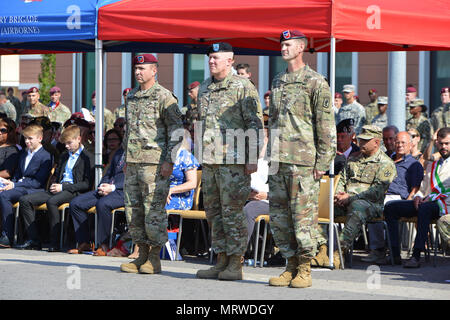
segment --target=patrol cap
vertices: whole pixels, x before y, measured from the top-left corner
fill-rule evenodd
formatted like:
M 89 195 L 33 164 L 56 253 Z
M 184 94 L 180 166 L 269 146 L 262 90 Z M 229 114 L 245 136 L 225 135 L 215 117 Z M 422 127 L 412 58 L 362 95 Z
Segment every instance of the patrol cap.
M 444 93 L 450 93 L 450 88 L 448 87 L 443 87 L 440 92 L 441 94 Z
M 209 56 L 210 53 L 223 52 L 234 52 L 232 46 L 228 43 L 224 42 L 220 42 L 218 43 L 214 43 L 212 44 L 208 47 L 206 55 Z
M 406 93 L 413 93 L 417 92 L 416 88 L 412 86 L 409 86 L 408 88 L 407 86 Z
M 378 96 L 377 103 L 379 105 L 384 105 L 388 104 L 388 97 L 384 96 L 380 96 L 379 98 Z
M 417 98 L 415 99 L 409 103 L 409 107 L 412 108 L 419 106 L 420 106 L 424 105 L 424 100 L 422 99 Z
M 39 93 L 39 89 L 37 87 L 33 87 L 29 89 L 28 92 L 29 93 Z
M 50 91 L 50 95 L 53 95 L 54 93 L 61 92 L 61 89 L 59 87 L 55 86 L 51 88 Z
M 122 95 L 125 96 L 133 89 L 130 88 L 126 88 L 125 90 L 124 88 Z
M 351 84 L 347 84 L 343 86 L 343 88 L 342 92 L 354 92 L 356 88 L 355 87 L 355 86 Z
M 280 35 L 280 44 L 282 41 L 294 39 L 299 39 L 306 38 L 306 36 L 301 32 L 297 30 L 284 30 Z
M 374 138 L 382 138 L 382 129 L 376 126 L 372 125 L 364 125 L 361 132 L 357 137 L 358 139 L 369 140 L 373 139 Z
M 49 118 L 45 116 L 41 116 L 33 119 L 29 124 L 37 124 L 41 126 L 44 130 L 44 131 L 52 129 L 53 127 Z
M 200 85 L 200 82 L 199 81 L 195 81 L 191 83 L 190 83 L 187 88 L 189 90 L 193 89 Z
M 264 94 L 264 98 L 265 98 L 269 96 L 270 96 L 271 92 L 271 90 L 270 90 L 266 91 L 266 93 Z
M 158 63 L 158 61 L 156 57 L 152 54 L 141 54 L 143 55 L 138 55 L 134 57 L 133 61 L 133 65 L 140 64 L 149 64 Z
M 338 92 L 336 92 L 334 97 L 337 98 L 341 98 L 342 100 L 342 94 Z
M 375 93 L 377 93 L 377 90 L 375 89 L 369 89 L 368 93 L 369 95 Z
M 350 118 L 349 119 L 345 119 L 339 122 L 336 127 L 337 133 L 349 132 L 353 131 L 351 127 L 353 127 L 355 122 L 354 119 Z

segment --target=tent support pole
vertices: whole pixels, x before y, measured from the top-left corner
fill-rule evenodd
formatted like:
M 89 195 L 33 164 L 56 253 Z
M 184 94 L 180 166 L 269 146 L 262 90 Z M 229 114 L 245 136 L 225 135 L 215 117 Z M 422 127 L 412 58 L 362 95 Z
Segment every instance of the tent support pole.
M 329 218 L 330 222 L 329 227 L 329 239 L 328 243 L 329 247 L 329 254 L 328 252 L 329 260 L 329 264 L 330 268 L 334 268 L 334 255 L 333 257 L 334 249 L 334 159 L 330 165 L 329 172 L 330 182 L 329 186 L 330 188 L 329 195 L 330 193 L 329 204 Z M 336 40 L 333 36 L 330 41 L 330 81 L 331 97 L 333 108 L 334 110 L 335 81 L 335 69 L 336 47 Z

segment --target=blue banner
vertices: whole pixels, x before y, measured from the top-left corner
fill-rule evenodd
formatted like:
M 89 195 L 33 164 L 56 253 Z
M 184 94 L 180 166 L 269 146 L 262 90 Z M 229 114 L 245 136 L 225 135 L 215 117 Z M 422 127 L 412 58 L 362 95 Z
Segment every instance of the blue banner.
M 94 39 L 96 35 L 96 20 L 97 14 L 96 10 L 97 0 L 0 0 L 0 7 L 2 8 L 0 12 L 0 42 L 19 42 L 42 41 L 75 40 L 90 39 Z

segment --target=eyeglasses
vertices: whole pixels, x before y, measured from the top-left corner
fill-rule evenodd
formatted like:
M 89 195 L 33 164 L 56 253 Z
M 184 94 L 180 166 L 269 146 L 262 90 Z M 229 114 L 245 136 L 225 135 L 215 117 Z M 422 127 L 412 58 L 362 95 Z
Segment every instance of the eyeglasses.
M 0 131 L 1 134 L 4 134 L 8 132 L 8 129 L 6 128 L 1 128 Z

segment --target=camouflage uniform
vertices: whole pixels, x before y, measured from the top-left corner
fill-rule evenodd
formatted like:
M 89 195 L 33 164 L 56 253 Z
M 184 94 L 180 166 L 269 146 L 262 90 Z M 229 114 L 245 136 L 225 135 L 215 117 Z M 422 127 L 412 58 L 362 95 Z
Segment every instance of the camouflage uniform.
M 33 117 L 37 117 L 44 116 L 48 117 L 49 115 L 49 108 L 41 103 L 39 101 L 35 106 L 31 106 L 28 113 Z
M 440 128 L 446 127 L 450 127 L 450 103 L 441 106 L 434 111 L 431 116 L 431 121 L 434 131 L 435 131 Z
M 16 114 L 16 118 L 11 119 L 13 120 L 17 123 L 19 123 L 20 119 L 19 118 L 22 112 L 22 106 L 21 102 L 18 98 L 13 95 L 11 96 L 7 96 L 7 99 L 11 102 L 15 109 Z
M 8 101 L 7 100 L 4 104 L 0 105 L 0 112 L 5 113 L 10 120 L 16 121 L 17 116 L 16 109 L 12 103 Z
M 49 108 L 49 112 L 48 116 L 51 122 L 57 122 L 63 125 L 71 116 L 71 111 L 68 107 L 61 103 L 59 103 L 53 110 L 50 106 Z
M 271 89 L 269 113 L 269 133 L 270 137 L 269 152 L 272 164 L 279 162 L 279 170 L 277 174 L 269 175 L 269 199 L 271 219 L 271 228 L 273 232 L 275 242 L 284 258 L 288 259 L 294 256 L 309 259 L 315 257 L 318 222 L 318 202 L 319 180 L 313 180 L 313 170 L 327 171 L 336 153 L 336 129 L 329 86 L 323 76 L 312 70 L 308 65 L 295 72 L 279 74 L 274 78 Z M 271 137 L 279 129 L 279 139 Z M 280 151 L 276 152 L 277 143 Z
M 360 104 L 355 100 L 353 103 L 344 105 L 340 107 L 338 114 L 336 118 L 336 123 L 338 123 L 343 120 L 348 119 L 350 118 L 355 120 L 355 133 L 358 134 L 362 131 L 361 130 L 362 126 L 366 124 L 366 113 L 363 106 Z
M 430 120 L 429 120 L 421 114 L 419 118 L 411 118 L 407 121 L 406 126 L 406 130 L 408 130 L 412 128 L 414 128 L 419 132 L 420 136 L 420 140 L 418 146 L 418 150 L 419 148 L 420 152 L 424 153 L 433 136 L 433 131 L 432 126 Z
M 373 156 L 366 157 L 361 153 L 350 156 L 346 165 L 341 174 L 336 193 L 345 192 L 350 195 L 349 204 L 344 208 L 335 205 L 335 216 L 347 215 L 345 227 L 340 235 L 340 241 L 343 248 L 349 248 L 361 230 L 361 225 L 374 218 L 381 217 L 383 211 L 385 194 L 390 184 L 397 175 L 395 164 L 386 154 L 379 149 Z
M 243 255 L 247 246 L 247 228 L 246 219 L 243 208 L 251 190 L 250 185 L 250 175 L 244 175 L 245 163 L 249 163 L 248 151 L 245 156 L 234 149 L 229 148 L 229 142 L 226 136 L 226 131 L 231 129 L 249 131 L 259 134 L 259 130 L 263 128 L 262 111 L 257 90 L 251 82 L 230 72 L 222 81 L 215 82 L 211 76 L 200 85 L 198 96 L 198 102 L 199 120 L 196 126 L 202 125 L 202 172 L 203 200 L 207 218 L 212 228 L 212 249 L 217 253 L 224 253 L 228 256 L 237 255 Z M 258 158 L 254 158 L 252 163 L 256 163 Z M 227 164 L 231 162 L 237 164 Z
M 122 117 L 125 118 L 125 104 L 120 105 L 117 109 L 116 109 L 114 113 L 115 119 Z
M 169 91 L 156 82 L 152 87 L 147 90 L 132 89 L 127 100 L 126 113 L 127 126 L 126 137 L 126 156 L 127 168 L 125 176 L 124 192 L 126 212 L 131 236 L 134 242 L 138 244 L 146 244 L 152 246 L 163 246 L 167 239 L 167 217 L 165 209 L 165 204 L 169 189 L 169 177 L 164 177 L 160 175 L 161 164 L 165 161 L 172 163 L 171 157 L 172 149 L 178 142 L 170 139 L 172 133 L 177 129 L 182 128 L 181 116 L 175 96 Z
M 386 111 L 384 114 L 379 114 L 373 118 L 372 122 L 371 120 L 371 125 L 374 125 L 382 129 L 388 125 L 388 119 Z
M 105 132 L 109 130 L 114 128 L 115 117 L 111 110 L 107 109 L 109 108 L 104 107 L 104 130 Z M 93 119 L 95 120 L 95 112 L 90 111 L 90 113 Z
M 446 243 L 448 247 L 450 244 L 450 215 L 448 214 L 440 217 L 437 222 L 437 227 L 444 243 Z
M 366 105 L 365 104 L 366 122 L 370 124 L 375 117 L 379 114 L 378 105 L 378 103 L 376 99 L 374 102 L 371 102 Z
M 186 112 L 184 116 L 185 121 L 188 126 L 191 127 L 193 126 L 194 122 L 198 120 L 199 114 L 198 110 L 197 105 L 196 103 L 192 103 L 186 106 Z

